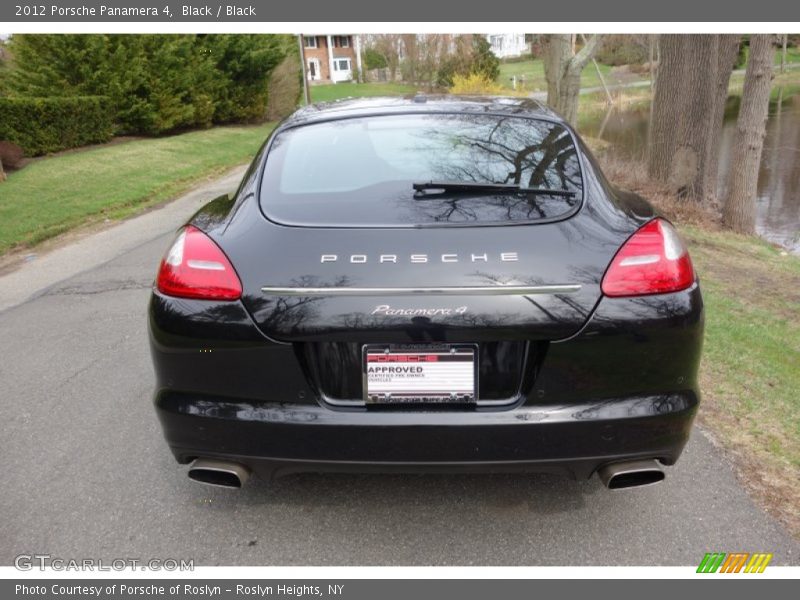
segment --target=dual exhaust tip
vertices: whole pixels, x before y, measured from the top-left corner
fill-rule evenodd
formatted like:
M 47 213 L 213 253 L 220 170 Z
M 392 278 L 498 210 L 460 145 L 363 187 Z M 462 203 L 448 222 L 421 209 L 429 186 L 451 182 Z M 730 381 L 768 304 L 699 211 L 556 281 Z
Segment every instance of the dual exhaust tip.
M 188 473 L 189 478 L 194 481 L 215 487 L 232 488 L 236 489 L 242 488 L 250 476 L 250 470 L 243 465 L 236 463 L 221 460 L 204 458 L 198 458 L 192 462 L 189 468 Z
M 665 473 L 656 461 L 652 459 L 645 459 L 608 464 L 598 469 L 598 476 L 605 487 L 611 490 L 625 489 L 653 485 L 659 483 L 665 479 Z
M 645 459 L 608 464 L 597 470 L 599 478 L 606 488 L 614 490 L 642 487 L 659 483 L 665 479 L 665 473 L 654 459 Z M 216 459 L 198 458 L 190 465 L 188 473 L 189 478 L 197 482 L 212 486 L 237 489 L 243 487 L 250 477 L 250 469 L 240 464 Z

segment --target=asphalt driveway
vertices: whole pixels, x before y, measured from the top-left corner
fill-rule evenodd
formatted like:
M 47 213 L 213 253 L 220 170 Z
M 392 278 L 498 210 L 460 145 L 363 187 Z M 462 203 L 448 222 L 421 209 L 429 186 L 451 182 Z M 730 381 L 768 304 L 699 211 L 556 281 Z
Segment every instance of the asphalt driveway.
M 0 280 L 0 448 L 4 470 L 0 485 L 0 564 L 9 565 L 18 553 L 46 553 L 64 558 L 194 558 L 197 565 L 372 564 L 554 564 L 697 565 L 706 552 L 773 552 L 773 564 L 800 564 L 800 545 L 748 498 L 722 454 L 697 429 L 682 458 L 659 487 L 611 493 L 596 480 L 578 482 L 544 475 L 496 475 L 420 476 L 294 475 L 269 484 L 255 479 L 242 491 L 214 490 L 190 482 L 168 452 L 150 403 L 153 381 L 145 328 L 146 305 L 155 269 L 175 227 L 203 201 L 236 184 L 238 172 L 159 211 L 155 211 L 40 258 Z

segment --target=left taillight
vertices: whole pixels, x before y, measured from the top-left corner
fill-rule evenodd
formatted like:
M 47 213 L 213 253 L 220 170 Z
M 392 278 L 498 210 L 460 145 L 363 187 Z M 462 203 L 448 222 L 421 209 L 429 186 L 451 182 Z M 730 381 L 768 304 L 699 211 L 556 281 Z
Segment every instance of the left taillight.
M 156 284 L 158 291 L 166 295 L 185 298 L 213 300 L 238 300 L 242 294 L 242 287 L 239 278 L 230 262 L 221 249 L 205 234 L 194 226 L 187 226 L 180 233 L 161 261 Z

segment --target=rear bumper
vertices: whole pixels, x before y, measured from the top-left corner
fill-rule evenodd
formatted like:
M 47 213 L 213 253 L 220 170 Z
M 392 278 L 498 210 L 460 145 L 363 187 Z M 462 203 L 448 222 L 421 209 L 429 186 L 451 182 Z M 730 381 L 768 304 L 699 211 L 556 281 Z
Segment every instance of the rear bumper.
M 702 345 L 703 309 L 698 285 L 678 293 L 638 298 L 602 299 L 582 330 L 570 338 L 546 343 L 545 354 L 536 361 L 528 360 L 517 403 L 507 408 L 452 411 L 347 409 L 330 406 L 322 400 L 299 344 L 278 344 L 262 336 L 240 303 L 216 303 L 172 299 L 154 294 L 150 314 L 151 346 L 156 374 L 155 406 L 168 443 L 178 461 L 184 464 L 197 457 L 216 457 L 243 463 L 269 477 L 295 471 L 484 470 L 564 471 L 578 478 L 588 477 L 604 464 L 630 459 L 653 458 L 669 465 L 677 460 L 687 440 L 699 400 L 697 373 Z
M 576 478 L 588 478 L 603 464 L 637 458 L 655 458 L 668 465 L 676 462 L 687 440 L 699 400 L 694 390 L 669 394 L 636 396 L 587 403 L 552 406 L 523 406 L 503 411 L 449 412 L 374 412 L 335 410 L 320 406 L 293 404 L 260 404 L 168 391 L 158 393 L 154 401 L 166 438 L 177 460 L 183 464 L 201 456 L 227 459 L 245 464 L 267 478 L 298 471 L 500 471 L 511 470 L 564 472 Z

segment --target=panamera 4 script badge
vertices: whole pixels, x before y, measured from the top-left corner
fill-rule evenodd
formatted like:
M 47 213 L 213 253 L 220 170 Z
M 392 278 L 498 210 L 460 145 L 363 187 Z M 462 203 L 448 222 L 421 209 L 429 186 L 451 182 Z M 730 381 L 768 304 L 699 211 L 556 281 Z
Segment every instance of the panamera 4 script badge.
M 467 306 L 462 306 L 454 308 L 398 308 L 386 304 L 376 306 L 370 315 L 399 316 L 423 316 L 427 317 L 461 315 L 465 314 L 468 310 Z

